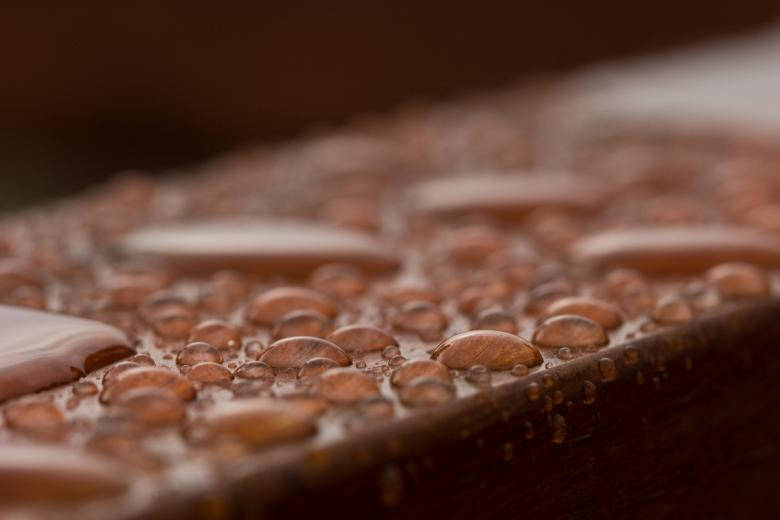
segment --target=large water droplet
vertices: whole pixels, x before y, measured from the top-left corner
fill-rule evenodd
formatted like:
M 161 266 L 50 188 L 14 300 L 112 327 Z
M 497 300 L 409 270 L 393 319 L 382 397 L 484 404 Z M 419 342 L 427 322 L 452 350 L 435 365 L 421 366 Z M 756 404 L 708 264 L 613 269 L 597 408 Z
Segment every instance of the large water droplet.
M 133 354 L 125 334 L 116 328 L 93 321 L 19 308 L 0 306 L 0 325 L 4 331 L 0 340 L 0 401 L 75 380 L 80 376 Z
M 448 367 L 455 369 L 467 369 L 473 365 L 481 364 L 492 370 L 508 370 L 519 364 L 534 366 L 541 364 L 542 358 L 537 349 L 521 337 L 498 331 L 471 331 L 452 336 L 438 345 L 432 354 L 432 358 L 436 359 Z
M 327 339 L 349 352 L 367 352 L 380 351 L 389 346 L 398 346 L 397 340 L 390 334 L 379 328 L 368 325 L 349 325 L 336 330 L 327 336 Z
M 276 219 L 272 221 L 247 218 L 175 224 L 147 228 L 130 234 L 118 244 L 118 250 L 127 256 L 160 258 L 181 272 L 201 273 L 229 269 L 261 274 L 298 275 L 307 273 L 319 266 L 330 263 L 349 263 L 368 271 L 392 270 L 398 267 L 399 261 L 394 252 L 372 236 L 364 233 L 303 221 Z
M 302 310 L 313 310 L 330 319 L 335 317 L 338 313 L 338 306 L 326 296 L 313 290 L 299 287 L 279 287 L 265 292 L 256 297 L 250 304 L 246 312 L 248 319 L 256 323 L 266 325 L 272 325 L 284 316 L 293 311 Z
M 567 297 L 556 300 L 547 307 L 540 318 L 540 322 L 545 320 L 550 317 L 567 314 L 583 316 L 596 322 L 606 329 L 614 329 L 621 325 L 623 321 L 619 310 L 613 305 L 605 301 L 590 297 L 580 296 Z
M 281 339 L 273 343 L 264 351 L 258 360 L 267 364 L 274 369 L 284 369 L 291 368 L 298 369 L 311 358 L 325 358 L 330 359 L 341 366 L 347 366 L 351 364 L 351 360 L 346 352 L 332 342 L 319 338 L 301 336 Z
M 339 404 L 352 404 L 371 396 L 379 394 L 379 387 L 374 379 L 355 369 L 343 368 L 334 368 L 323 373 L 320 377 L 317 387 L 319 394 L 329 401 Z
M 571 315 L 559 315 L 547 319 L 534 331 L 533 342 L 538 345 L 550 348 L 568 347 L 574 349 L 590 349 L 605 345 L 609 340 L 602 326 L 596 322 L 583 316 Z
M 220 349 L 233 349 L 238 347 L 241 343 L 241 334 L 238 327 L 219 320 L 208 320 L 198 324 L 190 331 L 188 341 L 191 342 L 203 342 L 208 343 Z

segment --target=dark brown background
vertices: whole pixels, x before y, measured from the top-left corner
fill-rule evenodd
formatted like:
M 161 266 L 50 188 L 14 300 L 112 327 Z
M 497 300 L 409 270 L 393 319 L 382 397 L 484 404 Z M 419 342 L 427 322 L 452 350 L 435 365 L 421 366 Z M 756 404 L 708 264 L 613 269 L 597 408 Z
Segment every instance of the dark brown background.
M 53 1 L 38 2 L 36 7 L 0 7 L 0 62 L 4 76 L 0 84 L 0 207 L 17 206 L 38 198 L 66 193 L 124 168 L 159 169 L 194 161 L 248 141 L 284 138 L 320 122 L 337 122 L 357 112 L 384 110 L 412 97 L 440 97 L 470 89 L 494 86 L 519 76 L 559 70 L 607 58 L 636 54 L 755 28 L 774 20 L 780 11 L 778 2 L 746 0 L 742 2 L 569 2 L 476 1 L 384 2 L 295 2 L 213 3 L 209 4 L 162 2 L 122 7 L 91 0 L 70 8 Z

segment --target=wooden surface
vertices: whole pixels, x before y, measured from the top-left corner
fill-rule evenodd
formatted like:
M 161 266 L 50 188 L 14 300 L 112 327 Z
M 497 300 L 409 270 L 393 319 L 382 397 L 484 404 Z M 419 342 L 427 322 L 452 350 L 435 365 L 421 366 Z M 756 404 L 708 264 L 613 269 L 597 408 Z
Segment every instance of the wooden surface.
M 780 338 L 780 300 L 704 318 L 675 332 L 662 332 L 633 342 L 641 352 L 640 362 L 626 367 L 623 346 L 616 345 L 567 365 L 552 389 L 544 386 L 541 372 L 491 391 L 353 438 L 314 452 L 285 451 L 270 458 L 248 461 L 242 475 L 226 479 L 224 487 L 207 496 L 175 498 L 148 518 L 241 518 L 337 515 L 341 518 L 414 518 L 418 517 L 477 518 L 500 516 L 539 518 L 776 518 L 780 512 L 780 500 L 774 488 L 780 473 L 780 395 L 775 388 L 780 378 L 780 360 L 777 355 Z M 544 411 L 544 397 L 529 402 L 526 389 L 530 381 L 538 382 L 543 397 L 559 388 L 573 404 L 561 404 L 551 413 Z M 615 359 L 619 374 L 615 381 L 603 382 L 596 361 L 605 356 Z M 552 443 L 559 409 L 566 422 L 564 442 Z M 597 387 L 594 403 L 586 404 L 583 382 L 590 379 Z M 534 437 L 528 439 L 529 423 Z

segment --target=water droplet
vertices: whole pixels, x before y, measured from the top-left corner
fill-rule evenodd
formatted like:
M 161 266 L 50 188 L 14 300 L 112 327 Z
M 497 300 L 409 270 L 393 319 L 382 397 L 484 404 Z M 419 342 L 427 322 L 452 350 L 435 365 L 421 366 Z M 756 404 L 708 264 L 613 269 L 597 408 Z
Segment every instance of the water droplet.
M 780 264 L 780 239 L 768 233 L 749 228 L 680 226 L 670 227 L 623 229 L 603 232 L 583 239 L 573 246 L 571 255 L 574 262 L 602 267 L 619 265 L 654 274 L 699 273 L 719 263 L 738 261 L 753 263 L 758 265 L 775 266 Z
M 510 245 L 507 238 L 496 229 L 482 225 L 472 225 L 449 232 L 445 238 L 447 253 L 456 263 L 468 265 L 476 265 L 481 264 L 492 254 L 505 249 Z
M 238 328 L 225 322 L 217 320 L 207 320 L 192 328 L 189 334 L 188 342 L 204 342 L 214 346 L 220 349 L 234 349 L 241 345 L 241 335 Z
M 212 442 L 224 439 L 233 439 L 253 448 L 261 448 L 282 443 L 305 439 L 313 435 L 317 428 L 306 413 L 294 406 L 264 399 L 244 399 L 221 404 L 210 409 L 195 423 L 189 433 L 194 440 Z
M 480 312 L 474 322 L 473 329 L 480 330 L 493 330 L 505 332 L 511 334 L 516 334 L 519 330 L 515 319 L 513 315 L 499 307 L 491 307 Z
M 338 313 L 338 309 L 335 303 L 326 296 L 320 293 L 310 289 L 295 287 L 279 287 L 265 292 L 256 297 L 250 304 L 246 311 L 248 320 L 263 325 L 272 325 L 288 313 L 298 310 L 314 310 L 329 319 L 334 318 Z
M 393 325 L 397 330 L 416 333 L 424 340 L 435 340 L 439 338 L 442 331 L 449 325 L 449 320 L 445 314 L 435 305 L 424 301 L 413 301 L 403 305 L 394 315 L 392 318 Z
M 170 308 L 154 316 L 151 326 L 159 337 L 166 339 L 182 340 L 187 338 L 190 332 L 197 322 L 196 319 L 190 311 L 177 308 Z
M 393 417 L 395 413 L 394 405 L 392 401 L 380 395 L 374 395 L 360 401 L 358 406 L 359 413 L 364 419 L 375 420 L 385 420 Z
M 329 369 L 338 367 L 339 365 L 331 359 L 325 358 L 313 358 L 306 361 L 297 373 L 297 378 L 302 379 L 313 378 L 318 376 Z
M 357 297 L 363 294 L 366 290 L 367 284 L 366 280 L 361 271 L 353 266 L 344 264 L 327 264 L 316 269 L 311 275 L 309 279 L 309 284 L 316 290 L 334 297 L 347 299 Z
M 435 377 L 422 376 L 413 379 L 400 389 L 399 394 L 400 399 L 403 404 L 410 407 L 427 407 L 441 405 L 454 399 L 456 392 L 454 385 L 439 378 Z
M 535 316 L 541 313 L 552 303 L 562 298 L 574 295 L 574 288 L 571 283 L 565 280 L 553 280 L 540 284 L 527 293 L 527 299 L 524 310 L 531 316 Z
M 468 370 L 466 374 L 466 379 L 477 387 L 490 387 L 491 383 L 491 374 L 488 368 L 483 365 L 473 365 Z
M 137 388 L 155 388 L 169 391 L 183 401 L 194 400 L 196 392 L 189 380 L 182 376 L 170 370 L 162 368 L 140 367 L 127 370 L 118 375 L 110 385 L 105 387 L 100 396 L 101 403 L 114 403 L 125 393 Z
M 179 423 L 186 417 L 186 409 L 178 397 L 167 391 L 156 388 L 138 388 L 126 392 L 119 397 L 116 403 L 117 408 L 148 427 L 163 427 Z
M 654 321 L 662 325 L 674 325 L 686 323 L 694 318 L 693 311 L 687 301 L 675 296 L 666 296 L 659 301 L 652 313 L 652 317 Z
M 602 377 L 605 382 L 614 381 L 617 377 L 617 370 L 614 362 L 611 358 L 603 357 L 598 362 L 598 367 Z
M 72 381 L 83 375 L 133 354 L 125 334 L 116 328 L 94 321 L 20 308 L 0 306 L 0 324 L 4 332 L 0 341 L 0 401 Z
M 604 328 L 608 330 L 616 328 L 622 324 L 623 320 L 619 310 L 611 304 L 591 297 L 576 296 L 559 299 L 551 303 L 545 310 L 539 320 L 541 322 L 552 316 L 565 315 L 577 315 L 586 317 L 598 323 Z
M 521 337 L 497 331 L 471 331 L 452 336 L 437 346 L 433 353 L 432 357 L 452 369 L 467 369 L 476 364 L 481 364 L 492 370 L 508 370 L 519 364 L 533 366 L 541 364 L 542 358 L 538 350 Z
M 336 329 L 326 338 L 348 352 L 366 352 L 381 351 L 390 346 L 398 346 L 397 340 L 393 336 L 379 328 L 367 325 L 350 325 Z
M 706 276 L 710 283 L 714 285 L 721 297 L 727 300 L 761 297 L 766 296 L 770 290 L 768 277 L 764 272 L 754 266 L 744 263 L 733 262 L 718 265 L 709 270 Z
M 265 363 L 258 361 L 251 361 L 243 364 L 236 369 L 235 376 L 244 379 L 257 379 L 271 382 L 276 378 L 272 368 Z
M 266 350 L 266 346 L 260 341 L 256 340 L 248 341 L 244 347 L 244 349 L 247 357 L 251 359 L 256 359 Z
M 380 393 L 379 388 L 375 380 L 361 372 L 354 369 L 344 368 L 334 368 L 323 373 L 320 377 L 317 388 L 320 395 L 329 401 L 338 404 L 353 404 L 372 395 L 376 395 Z
M 506 175 L 485 175 L 466 177 L 449 177 L 425 182 L 417 186 L 411 195 L 416 205 L 421 211 L 442 216 L 472 213 L 487 214 L 507 218 L 523 217 L 536 208 L 552 208 L 588 212 L 599 209 L 606 192 L 591 179 L 585 181 L 571 175 L 561 174 L 527 175 Z
M 521 363 L 516 365 L 512 367 L 511 371 L 512 375 L 516 376 L 517 377 L 522 377 L 528 374 L 529 373 L 529 369 L 527 365 Z
M 452 377 L 447 367 L 437 361 L 422 359 L 405 361 L 401 366 L 394 371 L 390 380 L 391 384 L 395 386 L 404 386 L 410 383 L 411 381 L 420 377 L 426 377 L 435 378 L 448 383 L 452 383 Z
M 223 357 L 219 350 L 212 345 L 204 342 L 195 342 L 187 345 L 177 354 L 176 361 L 177 365 L 187 365 L 192 366 L 202 362 L 206 362 L 223 363 Z
M 70 448 L 35 445 L 5 445 L 0 448 L 0 502 L 5 505 L 59 503 L 83 504 L 87 501 L 117 495 L 125 491 L 127 486 L 125 479 L 126 473 L 117 467 L 100 458 L 79 453 Z
M 553 415 L 552 424 L 553 434 L 552 441 L 553 443 L 560 444 L 565 441 L 566 429 L 566 422 L 564 418 L 558 414 Z
M 230 370 L 220 364 L 212 362 L 202 362 L 193 366 L 186 374 L 189 379 L 193 381 L 205 384 L 215 384 L 226 383 L 232 380 L 233 376 Z
M 567 347 L 563 347 L 557 350 L 556 356 L 560 359 L 563 360 L 570 360 L 574 357 L 573 353 L 571 349 Z
M 437 305 L 441 303 L 442 299 L 441 295 L 434 289 L 423 286 L 396 286 L 386 289 L 383 297 L 391 304 L 397 306 L 401 306 L 408 303 L 418 301 L 426 301 L 432 304 Z
M 629 366 L 638 363 L 640 359 L 640 352 L 638 348 L 631 345 L 627 345 L 624 349 L 623 353 L 625 364 Z
M 73 385 L 73 391 L 74 395 L 79 396 L 87 396 L 96 395 L 98 392 L 98 388 L 96 384 L 90 381 L 77 382 L 77 383 Z
M 596 387 L 594 383 L 588 379 L 583 382 L 584 400 L 585 404 L 592 404 L 596 399 Z
M 286 337 L 300 336 L 323 337 L 327 336 L 332 328 L 331 321 L 320 313 L 313 310 L 304 309 L 291 312 L 285 315 L 276 322 L 273 328 L 272 333 L 273 338 L 278 339 Z
M 63 433 L 64 421 L 63 413 L 53 404 L 49 402 L 26 402 L 12 405 L 6 408 L 3 413 L 7 427 L 12 430 L 33 436 L 51 439 L 55 439 L 61 437 Z
M 590 349 L 605 345 L 609 340 L 602 326 L 596 322 L 582 316 L 572 315 L 560 315 L 549 318 L 536 328 L 533 337 L 533 342 L 538 345 L 551 348 L 561 347 L 565 346 L 574 349 Z
M 139 272 L 137 273 L 123 273 L 114 276 L 105 281 L 104 288 L 108 295 L 111 303 L 114 307 L 128 309 L 133 309 L 138 307 L 147 298 L 152 294 L 162 289 L 167 285 L 169 280 L 167 276 L 157 273 L 151 273 Z
M 113 383 L 118 377 L 122 373 L 130 369 L 140 367 L 141 365 L 135 362 L 126 361 L 117 364 L 108 369 L 103 376 L 102 381 L 103 386 L 106 387 Z
M 140 366 L 155 366 L 156 364 L 154 360 L 150 356 L 146 354 L 139 354 L 127 359 L 129 360 L 127 361 L 136 363 Z
M 558 405 L 564 402 L 564 395 L 562 391 L 557 389 L 554 393 L 553 397 L 553 401 L 555 405 Z
M 540 395 L 540 389 L 538 383 L 532 382 L 527 386 L 525 391 L 527 397 L 529 401 L 535 401 L 539 399 Z
M 235 218 L 203 222 L 181 223 L 147 228 L 127 235 L 117 248 L 127 256 L 158 258 L 173 266 L 178 272 L 195 273 L 212 272 L 219 269 L 232 269 L 260 274 L 289 275 L 305 274 L 322 265 L 330 263 L 349 263 L 367 271 L 390 270 L 397 268 L 399 261 L 394 252 L 369 234 L 299 220 Z
M 291 368 L 298 369 L 307 361 L 313 358 L 329 358 L 340 366 L 347 366 L 351 364 L 351 360 L 347 354 L 336 345 L 326 340 L 319 338 L 301 336 L 277 340 L 266 349 L 259 359 L 275 369 L 282 369 Z

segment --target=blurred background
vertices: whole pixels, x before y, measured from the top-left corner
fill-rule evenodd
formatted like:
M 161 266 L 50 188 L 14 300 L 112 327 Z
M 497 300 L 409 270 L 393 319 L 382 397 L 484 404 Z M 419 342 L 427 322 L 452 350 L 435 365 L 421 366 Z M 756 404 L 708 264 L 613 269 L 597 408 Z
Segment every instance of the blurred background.
M 336 124 L 357 113 L 384 111 L 410 99 L 436 99 L 474 90 L 495 87 L 517 78 L 554 73 L 603 61 L 644 54 L 756 30 L 777 20 L 780 5 L 777 1 L 707 2 L 620 2 L 616 1 L 559 3 L 514 1 L 342 2 L 248 2 L 244 4 L 164 2 L 123 6 L 89 0 L 71 8 L 48 0 L 31 7 L 0 7 L 0 61 L 3 73 L 0 90 L 0 207 L 5 210 L 75 191 L 126 168 L 159 171 L 196 162 L 230 148 L 249 143 L 290 138 L 317 126 Z

